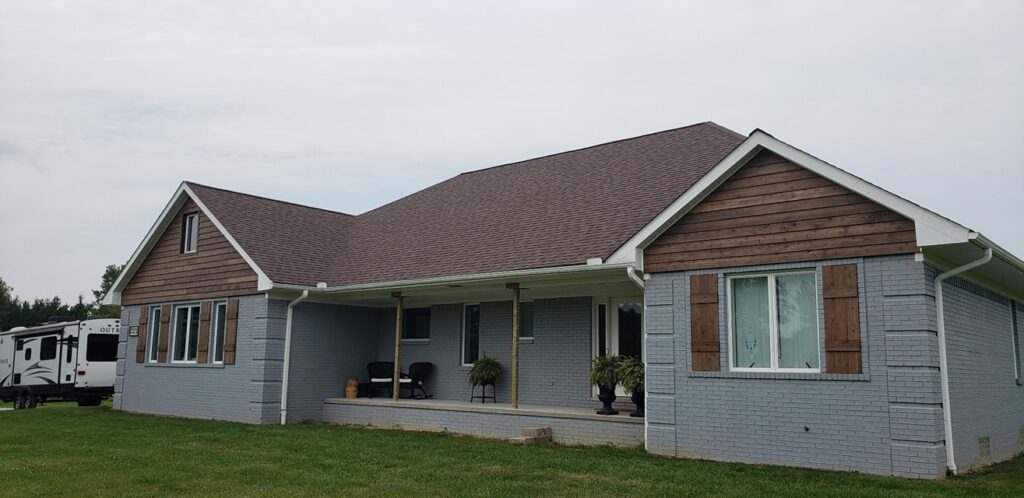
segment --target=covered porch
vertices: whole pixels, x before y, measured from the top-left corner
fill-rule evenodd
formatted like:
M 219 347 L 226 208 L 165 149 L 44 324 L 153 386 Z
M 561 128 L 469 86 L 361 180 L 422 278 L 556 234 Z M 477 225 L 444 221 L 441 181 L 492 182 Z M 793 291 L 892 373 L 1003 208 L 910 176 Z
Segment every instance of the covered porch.
M 573 445 L 611 445 L 629 447 L 644 445 L 644 419 L 631 417 L 625 411 L 613 416 L 596 415 L 593 409 L 576 407 L 520 404 L 516 409 L 508 403 L 472 403 L 465 401 L 426 399 L 407 399 L 329 398 L 324 401 L 323 416 L 325 422 L 407 430 L 456 433 L 488 438 L 511 439 L 521 436 L 532 429 L 549 428 L 553 443 Z
M 621 416 L 601 416 L 594 413 L 601 405 L 588 378 L 592 359 L 599 354 L 643 355 L 642 321 L 643 290 L 624 268 L 599 267 L 565 274 L 424 286 L 398 285 L 366 292 L 322 292 L 292 307 L 294 332 L 291 342 L 288 399 L 283 404 L 288 422 L 310 419 L 338 423 L 448 431 L 498 438 L 514 437 L 522 427 L 551 426 L 554 439 L 571 444 L 643 444 L 643 419 L 626 416 L 633 406 L 623 392 L 620 400 Z M 366 386 L 370 379 L 368 363 L 393 362 L 398 373 L 408 373 L 412 363 L 430 363 L 433 369 L 423 383 L 429 400 L 396 399 L 384 389 L 376 389 L 373 398 L 345 399 L 345 383 L 351 378 Z M 474 390 L 468 376 L 476 358 L 491 357 L 501 363 L 502 371 L 493 388 L 496 403 L 469 403 Z

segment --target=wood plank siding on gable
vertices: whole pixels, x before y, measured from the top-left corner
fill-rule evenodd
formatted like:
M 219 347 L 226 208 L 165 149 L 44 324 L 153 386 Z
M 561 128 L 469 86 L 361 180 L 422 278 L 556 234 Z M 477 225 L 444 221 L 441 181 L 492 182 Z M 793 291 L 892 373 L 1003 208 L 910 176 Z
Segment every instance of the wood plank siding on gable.
M 661 272 L 732 267 L 908 253 L 917 252 L 914 222 L 833 182 L 768 151 L 762 151 L 668 230 L 646 248 L 644 255 L 644 269 L 648 272 Z
M 172 221 L 126 286 L 122 293 L 122 304 L 131 305 L 244 295 L 257 293 L 257 274 L 231 245 L 226 238 L 202 212 L 190 198 L 175 215 Z M 182 216 L 190 213 L 198 213 L 198 242 L 196 252 L 185 254 L 181 253 Z

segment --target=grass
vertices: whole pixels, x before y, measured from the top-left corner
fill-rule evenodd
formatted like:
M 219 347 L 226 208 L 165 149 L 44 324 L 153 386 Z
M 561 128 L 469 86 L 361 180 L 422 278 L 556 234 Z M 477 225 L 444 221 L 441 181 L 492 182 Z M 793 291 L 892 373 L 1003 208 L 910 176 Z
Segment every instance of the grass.
M 1024 457 L 995 466 L 981 473 L 938 481 L 919 481 L 848 473 L 664 458 L 647 455 L 639 449 L 585 448 L 550 446 L 514 446 L 507 443 L 441 434 L 403 432 L 322 425 L 260 426 L 126 414 L 107 407 L 83 408 L 64 403 L 33 410 L 0 412 L 0 480 L 3 496 L 167 496 L 171 495 L 246 496 L 358 495 L 363 496 L 485 496 L 533 495 L 548 496 L 684 496 L 755 497 L 766 496 L 949 497 L 1024 496 Z

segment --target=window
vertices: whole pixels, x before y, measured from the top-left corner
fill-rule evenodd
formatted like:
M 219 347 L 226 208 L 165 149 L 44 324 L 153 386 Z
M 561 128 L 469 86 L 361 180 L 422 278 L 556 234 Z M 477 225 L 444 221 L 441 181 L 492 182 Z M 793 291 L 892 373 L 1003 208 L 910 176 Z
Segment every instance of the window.
M 463 330 L 462 337 L 462 365 L 467 366 L 472 365 L 479 357 L 480 321 L 480 304 L 466 304 L 464 308 Z
M 1019 326 L 1018 307 L 1016 301 L 1011 301 L 1012 323 L 1012 339 L 1014 362 L 1014 372 L 1016 381 L 1018 385 L 1022 383 L 1021 370 L 1021 347 L 1019 333 Z
M 175 309 L 175 317 L 173 351 L 172 361 L 182 363 L 192 363 L 196 362 L 198 343 L 199 315 L 200 309 L 199 305 L 188 305 L 179 307 Z
M 181 246 L 181 253 L 187 253 L 196 252 L 198 239 L 198 213 L 191 213 L 183 216 L 182 223 Z
M 40 360 L 51 360 L 57 358 L 57 339 L 54 335 L 50 337 L 46 337 L 41 340 L 40 355 Z
M 409 308 L 404 310 L 403 315 L 403 321 L 402 340 L 428 340 L 430 337 L 430 319 L 431 315 L 430 308 Z
M 771 274 L 735 276 L 729 278 L 730 361 L 732 370 L 806 371 L 819 369 L 818 303 L 815 272 L 788 272 Z
M 533 302 L 522 302 L 520 305 L 520 332 L 519 337 L 522 339 L 534 339 L 534 307 Z
M 599 304 L 597 307 L 597 326 L 598 330 L 597 335 L 597 340 L 598 356 L 606 356 L 608 351 L 607 344 L 607 304 Z
M 32 357 L 32 349 L 30 348 L 25 348 L 24 358 L 26 361 L 30 361 Z
M 224 341 L 226 326 L 227 302 L 220 302 L 214 304 L 213 335 L 213 354 L 212 358 L 214 363 L 223 363 L 224 353 Z
M 113 334 L 92 334 L 88 336 L 86 343 L 86 360 L 89 362 L 111 362 L 117 360 L 118 335 Z
M 73 353 L 77 347 L 77 337 L 67 337 L 65 344 L 65 350 L 66 354 L 65 363 L 72 363 L 73 359 Z
M 149 362 L 154 363 L 158 361 L 159 335 L 162 311 L 160 307 L 152 307 L 150 310 L 147 334 L 148 348 L 149 353 L 148 358 Z

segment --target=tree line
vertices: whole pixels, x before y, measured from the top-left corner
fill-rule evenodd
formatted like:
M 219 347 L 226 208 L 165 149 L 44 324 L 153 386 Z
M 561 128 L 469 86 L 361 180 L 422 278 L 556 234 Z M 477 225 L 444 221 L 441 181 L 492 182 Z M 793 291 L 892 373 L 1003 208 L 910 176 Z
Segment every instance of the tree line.
M 102 305 L 101 301 L 123 270 L 123 265 L 108 265 L 103 273 L 100 288 L 92 290 L 94 300 L 86 303 L 85 297 L 80 294 L 77 303 L 64 303 L 59 297 L 35 299 L 31 301 L 19 299 L 12 288 L 0 277 L 0 331 L 5 331 L 18 326 L 30 327 L 40 325 L 48 321 L 53 317 L 66 317 L 76 320 L 103 318 L 120 318 L 121 307 L 116 305 Z

